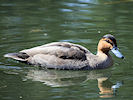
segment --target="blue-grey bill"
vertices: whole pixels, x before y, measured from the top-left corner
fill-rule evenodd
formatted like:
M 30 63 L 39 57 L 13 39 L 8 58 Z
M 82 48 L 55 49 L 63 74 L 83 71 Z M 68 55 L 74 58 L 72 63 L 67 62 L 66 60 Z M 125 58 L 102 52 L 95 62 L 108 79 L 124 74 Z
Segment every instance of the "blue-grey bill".
M 119 52 L 118 48 L 114 47 L 114 49 L 113 47 L 111 51 L 119 58 L 122 58 L 123 60 L 124 56 Z

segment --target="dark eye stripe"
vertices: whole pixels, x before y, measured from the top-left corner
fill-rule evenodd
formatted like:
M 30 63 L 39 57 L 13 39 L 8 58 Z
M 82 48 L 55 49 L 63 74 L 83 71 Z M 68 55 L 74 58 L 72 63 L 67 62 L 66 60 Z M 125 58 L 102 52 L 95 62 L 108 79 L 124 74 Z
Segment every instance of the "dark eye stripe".
M 104 40 L 109 43 L 113 46 L 113 42 L 112 44 L 109 40 Z

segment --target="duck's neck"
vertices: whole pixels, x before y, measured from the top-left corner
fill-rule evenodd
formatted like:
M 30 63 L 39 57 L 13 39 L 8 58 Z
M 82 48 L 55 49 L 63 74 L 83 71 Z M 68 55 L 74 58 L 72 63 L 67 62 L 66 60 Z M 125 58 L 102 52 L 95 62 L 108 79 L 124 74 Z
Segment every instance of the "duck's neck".
M 113 64 L 112 58 L 109 53 L 109 51 L 106 52 L 106 53 L 102 51 L 98 50 L 100 51 L 97 51 L 97 55 L 99 60 L 99 62 L 102 68 L 103 66 L 104 68 L 107 67 L 114 65 Z
M 103 61 L 109 58 L 110 54 L 109 56 L 109 53 L 105 53 L 101 51 L 97 51 L 97 54 L 96 54 L 101 61 Z

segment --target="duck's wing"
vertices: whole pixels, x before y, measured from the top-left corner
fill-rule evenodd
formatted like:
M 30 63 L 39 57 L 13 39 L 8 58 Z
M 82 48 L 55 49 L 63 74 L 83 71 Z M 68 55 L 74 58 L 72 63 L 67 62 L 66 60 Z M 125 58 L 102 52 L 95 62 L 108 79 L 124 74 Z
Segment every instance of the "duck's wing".
M 75 59 L 82 60 L 86 60 L 86 53 L 90 53 L 89 50 L 88 50 L 84 47 L 79 45 L 66 42 L 53 42 L 55 43 L 51 43 L 37 47 L 32 48 L 30 49 L 20 51 L 23 52 L 29 55 L 29 56 L 33 56 L 37 54 L 52 55 L 53 55 L 59 58 L 66 59 Z
M 86 56 L 86 54 L 90 53 L 89 50 L 88 50 L 84 47 L 76 44 L 65 42 L 53 42 L 55 43 L 51 43 L 36 47 L 29 49 L 23 50 L 18 53 L 10 54 L 8 54 L 4 57 L 9 57 L 14 59 L 22 61 L 26 61 L 28 58 L 33 57 L 36 55 L 40 54 L 43 55 L 55 56 L 55 57 L 63 59 L 71 59 L 78 60 L 82 60 L 82 61 L 87 59 Z

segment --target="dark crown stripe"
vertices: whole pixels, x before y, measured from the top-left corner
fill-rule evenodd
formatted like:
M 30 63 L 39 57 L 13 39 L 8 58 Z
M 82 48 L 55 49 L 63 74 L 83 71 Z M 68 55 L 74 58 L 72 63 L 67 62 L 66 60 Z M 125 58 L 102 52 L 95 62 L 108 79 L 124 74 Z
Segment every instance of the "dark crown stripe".
M 108 35 L 104 35 L 103 38 L 107 38 L 111 40 L 112 40 L 116 47 L 117 47 L 117 45 L 115 37 L 113 35 L 107 34 Z

